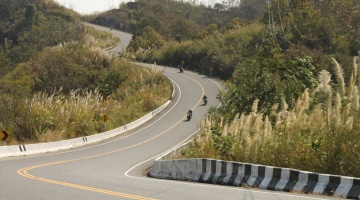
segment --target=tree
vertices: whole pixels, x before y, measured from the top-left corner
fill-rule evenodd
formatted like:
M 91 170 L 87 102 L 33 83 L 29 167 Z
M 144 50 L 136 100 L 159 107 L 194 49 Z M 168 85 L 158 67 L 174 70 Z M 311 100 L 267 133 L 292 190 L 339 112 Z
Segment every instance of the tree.
M 135 52 L 141 48 L 144 49 L 159 49 L 165 42 L 162 36 L 153 28 L 149 26 L 147 26 L 137 35 L 135 35 L 133 39 L 130 43 L 129 48 L 130 48 Z
M 121 83 L 125 81 L 126 77 L 119 72 L 120 71 L 110 71 L 106 76 L 104 80 L 101 82 L 99 90 L 100 94 L 104 97 L 107 97 L 114 93 L 117 90 Z
M 26 7 L 25 16 L 25 24 L 28 26 L 32 26 L 35 21 L 37 13 L 36 10 L 36 6 L 34 4 L 30 4 Z
M 223 4 L 219 3 L 216 3 L 214 6 L 214 8 L 218 11 L 220 11 L 224 9 L 224 8 Z
M 232 81 L 229 86 L 229 89 L 224 98 L 223 101 L 225 108 L 224 110 L 229 113 L 237 113 L 250 112 L 254 101 L 259 99 L 258 110 L 267 113 L 269 112 L 272 105 L 279 103 L 284 99 L 289 105 L 291 107 L 303 92 L 307 88 L 313 89 L 317 83 L 312 71 L 314 68 L 310 57 L 299 57 L 291 60 L 277 59 L 259 57 L 255 60 L 246 60 L 245 63 L 239 65 L 236 69 L 232 77 Z

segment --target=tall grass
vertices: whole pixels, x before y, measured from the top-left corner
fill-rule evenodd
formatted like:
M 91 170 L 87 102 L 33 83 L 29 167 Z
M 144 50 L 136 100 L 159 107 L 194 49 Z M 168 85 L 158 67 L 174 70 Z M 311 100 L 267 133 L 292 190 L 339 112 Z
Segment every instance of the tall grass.
M 116 120 L 117 124 L 125 124 L 131 122 L 131 121 L 144 115 L 158 107 L 170 99 L 172 90 L 172 86 L 170 82 L 163 76 L 163 72 L 160 67 L 152 66 L 149 70 L 141 67 L 128 67 L 128 81 L 127 81 L 119 87 L 114 95 L 114 99 L 118 99 L 117 105 L 119 110 L 122 114 L 118 116 Z
M 97 46 L 101 48 L 105 48 L 114 47 L 120 43 L 120 39 L 109 32 L 101 31 L 96 30 L 94 27 L 89 26 L 85 26 L 86 32 L 86 33 L 84 36 L 84 40 L 86 45 L 89 46 Z
M 48 142 L 90 135 L 104 131 L 104 123 L 101 118 L 106 115 L 110 118 L 106 123 L 107 130 L 122 126 L 141 117 L 166 102 L 171 96 L 172 87 L 170 82 L 163 76 L 163 71 L 159 68 L 154 67 L 150 69 L 146 69 L 138 66 L 128 65 L 126 74 L 128 78 L 120 86 L 112 96 L 104 99 L 98 90 L 72 90 L 69 95 L 62 93 L 61 89 L 55 91 L 51 94 L 41 92 L 34 95 L 32 98 L 24 99 L 25 114 L 19 116 L 19 121 L 27 121 L 22 124 L 21 130 L 26 130 L 26 135 L 19 130 L 15 131 L 11 130 L 13 132 L 8 145 L 13 145 L 23 142 L 27 143 Z M 0 122 L 0 127 L 4 126 Z
M 46 133 L 53 134 L 53 138 L 61 138 L 66 139 L 84 135 L 87 135 L 101 131 L 102 127 L 101 119 L 101 115 L 103 115 L 106 108 L 102 97 L 97 90 L 93 91 L 87 91 L 75 90 L 71 91 L 69 95 L 63 95 L 60 90 L 50 95 L 43 93 L 35 94 L 32 99 L 26 100 L 26 105 L 30 111 L 29 119 L 34 132 L 34 139 L 38 138 L 43 141 L 45 137 L 40 138 L 40 136 Z M 47 135 L 47 139 L 51 139 L 51 136 Z M 61 137 L 57 134 L 61 134 Z
M 64 56 L 76 64 L 87 66 L 97 66 L 100 75 L 94 78 L 104 78 L 101 74 L 107 72 L 106 70 L 119 71 L 124 78 L 124 80 L 117 89 L 115 88 L 111 95 L 103 98 L 98 89 L 74 89 L 68 92 L 71 88 L 65 92 L 59 89 L 50 94 L 45 92 L 36 93 L 26 99 L 13 98 L 5 96 L 1 96 L 0 100 L 3 105 L 3 114 L 0 120 L 0 128 L 11 131 L 11 135 L 7 144 L 12 145 L 20 143 L 26 143 L 49 142 L 94 134 L 104 131 L 104 123 L 101 118 L 106 115 L 110 118 L 106 123 L 107 130 L 121 126 L 141 117 L 164 103 L 171 97 L 172 85 L 163 75 L 162 69 L 155 66 L 147 69 L 132 64 L 113 55 L 108 54 L 103 48 L 116 44 L 120 41 L 116 39 L 111 34 L 98 31 L 91 27 L 86 26 L 87 31 L 83 38 L 84 44 L 91 51 L 86 51 L 76 48 Z M 76 42 L 60 44 L 51 48 L 58 49 L 62 49 L 66 46 L 76 44 Z M 91 82 L 89 87 L 94 88 L 102 82 Z
M 292 110 L 288 110 L 285 101 L 281 110 L 278 105 L 273 105 L 271 114 L 266 116 L 262 113 L 257 111 L 257 101 L 254 102 L 252 112 L 248 114 L 238 114 L 231 120 L 224 119 L 220 114 L 212 114 L 205 117 L 201 123 L 201 133 L 189 149 L 183 152 L 185 157 L 208 157 L 218 159 L 229 160 L 292 168 L 315 172 L 360 177 L 360 131 L 359 127 L 360 119 L 358 83 L 358 57 L 354 57 L 352 75 L 347 87 L 344 82 L 341 66 L 334 60 L 335 68 L 334 70 L 337 82 L 336 87 L 332 87 L 330 73 L 323 70 L 319 75 L 319 86 L 313 91 L 305 90 L 302 96 L 297 100 L 296 105 Z

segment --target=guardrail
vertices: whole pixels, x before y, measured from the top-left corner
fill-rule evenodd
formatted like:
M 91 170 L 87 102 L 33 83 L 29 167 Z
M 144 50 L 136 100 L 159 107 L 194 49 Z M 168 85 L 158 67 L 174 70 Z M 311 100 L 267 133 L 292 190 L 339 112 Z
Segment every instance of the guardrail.
M 167 107 L 173 99 L 175 93 L 174 84 L 169 78 L 165 76 L 169 80 L 172 85 L 172 90 L 171 99 L 164 104 L 158 108 L 149 113 L 142 117 L 128 124 L 115 129 L 111 130 L 105 132 L 83 137 L 60 141 L 44 143 L 32 144 L 27 144 L 4 146 L 0 146 L 0 158 L 5 157 L 10 157 L 31 155 L 35 154 L 51 152 L 73 148 L 82 146 L 94 143 L 114 137 L 136 128 L 141 125 L 148 121 L 154 117 Z M 147 66 L 140 64 L 140 66 L 150 68 L 151 64 Z
M 32 144 L 28 144 L 5 146 L 0 146 L 0 158 L 2 157 L 23 156 L 41 153 L 52 152 L 77 147 L 94 143 L 114 137 L 136 128 L 141 125 L 153 118 L 165 108 L 166 108 L 172 100 L 168 100 L 167 102 L 160 107 L 140 118 L 128 124 L 115 129 L 111 130 L 105 132 L 83 137 L 72 139 L 60 141 L 44 143 Z
M 227 161 L 202 158 L 166 160 L 180 154 L 183 148 L 188 148 L 189 142 L 160 157 L 155 160 L 152 168 L 148 175 L 154 178 L 176 180 L 206 183 L 224 185 L 246 187 L 251 187 L 269 190 L 292 192 L 308 193 L 345 198 L 352 199 L 360 199 L 360 178 L 316 173 L 287 168 L 283 168 L 253 164 Z

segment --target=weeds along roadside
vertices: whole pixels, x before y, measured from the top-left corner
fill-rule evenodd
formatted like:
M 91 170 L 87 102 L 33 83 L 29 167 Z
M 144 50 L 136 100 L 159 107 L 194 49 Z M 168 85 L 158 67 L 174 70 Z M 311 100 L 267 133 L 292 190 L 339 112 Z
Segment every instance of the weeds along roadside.
M 0 130 L 9 130 L 11 134 L 6 145 L 24 144 L 56 141 L 94 134 L 104 131 L 104 122 L 102 118 L 105 114 L 109 119 L 106 123 L 108 130 L 121 126 L 137 119 L 165 103 L 171 96 L 172 86 L 161 70 L 156 68 L 148 69 L 134 65 L 129 62 L 107 54 L 99 45 L 107 46 L 113 41 L 109 38 L 111 34 L 98 36 L 96 31 L 88 31 L 83 38 L 85 45 L 80 46 L 77 42 L 62 44 L 48 48 L 39 53 L 40 58 L 35 58 L 28 63 L 22 64 L 23 68 L 30 66 L 41 66 L 44 70 L 62 72 L 56 69 L 67 70 L 63 74 L 77 72 L 72 70 L 78 68 L 82 73 L 78 75 L 76 81 L 70 80 L 65 83 L 69 85 L 77 85 L 84 82 L 88 72 L 92 76 L 96 75 L 93 80 L 102 79 L 96 84 L 91 83 L 81 89 L 65 89 L 57 87 L 51 88 L 51 92 L 36 92 L 23 98 L 17 98 L 13 95 L 0 95 L 2 116 L 0 118 Z M 31 78 L 21 79 L 17 84 L 31 87 Z M 97 67 L 101 70 L 108 70 L 107 74 L 101 71 L 97 72 Z M 88 70 L 83 71 L 82 66 L 86 66 Z M 117 87 L 109 87 L 114 82 Z M 60 60 L 61 64 L 54 62 Z
M 201 121 L 201 133 L 194 141 L 189 149 L 185 150 L 179 158 L 189 158 L 193 157 L 200 158 L 209 158 L 259 164 L 273 166 L 290 168 L 321 173 L 360 177 L 360 131 L 359 127 L 360 119 L 358 83 L 358 58 L 354 57 L 352 76 L 347 86 L 343 80 L 341 66 L 334 60 L 336 85 L 330 82 L 330 73 L 326 71 L 319 72 L 318 87 L 313 91 L 305 90 L 303 94 L 298 100 L 294 109 L 288 110 L 285 102 L 280 110 L 278 104 L 273 106 L 271 114 L 266 116 L 262 113 L 257 111 L 257 101 L 254 102 L 251 114 L 237 114 L 234 118 L 229 120 L 216 113 L 208 115 Z
M 28 143 L 49 142 L 67 139 L 99 133 L 104 131 L 104 123 L 102 118 L 105 114 L 110 119 L 106 122 L 108 130 L 119 127 L 141 117 L 151 111 L 165 103 L 171 96 L 171 83 L 163 76 L 161 71 L 155 71 L 136 66 L 129 66 L 127 81 L 121 84 L 112 97 L 104 99 L 98 90 L 72 90 L 67 96 L 59 90 L 51 94 L 41 92 L 36 94 L 30 99 L 24 99 L 22 103 L 24 107 L 23 114 L 17 116 L 17 120 L 28 121 L 23 128 L 18 130 L 29 130 L 31 135 L 22 135 L 26 133 L 21 133 L 17 136 L 23 138 L 23 140 L 16 140 L 16 135 L 13 135 L 7 143 L 13 145 L 23 142 Z

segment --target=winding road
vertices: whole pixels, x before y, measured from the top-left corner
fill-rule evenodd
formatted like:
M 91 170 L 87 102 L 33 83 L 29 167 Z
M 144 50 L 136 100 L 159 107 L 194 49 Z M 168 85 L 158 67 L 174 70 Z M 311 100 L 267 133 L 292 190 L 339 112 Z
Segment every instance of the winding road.
M 177 200 L 204 199 L 208 200 L 231 199 L 247 199 L 252 200 L 259 199 L 274 200 L 319 199 L 336 199 L 336 198 L 290 193 L 262 190 L 251 188 L 223 186 L 177 181 L 164 180 L 148 178 L 145 173 L 151 168 L 154 159 L 165 152 L 190 139 L 199 130 L 200 122 L 210 106 L 219 106 L 216 96 L 221 87 L 217 82 L 202 75 L 186 71 L 180 75 L 177 69 L 167 67 L 157 66 L 164 70 L 164 75 L 174 83 L 175 94 L 172 101 L 167 108 L 153 119 L 136 129 L 111 139 L 94 145 L 64 151 L 33 156 L 4 158 L 0 159 L 0 200 L 25 200 L 29 199 L 42 200 L 58 200 L 71 199 L 82 200 L 145 199 L 166 199 Z M 188 122 L 185 118 L 186 112 L 189 108 L 193 108 L 193 119 Z M 202 105 L 202 97 L 204 93 L 208 96 L 209 101 L 206 106 Z M 120 36 L 121 32 L 111 30 Z

